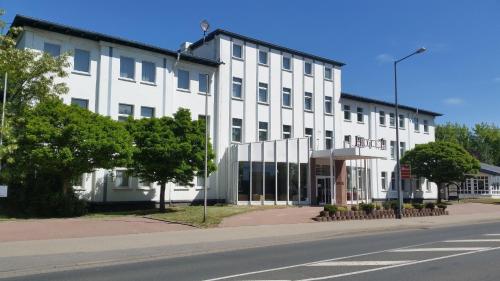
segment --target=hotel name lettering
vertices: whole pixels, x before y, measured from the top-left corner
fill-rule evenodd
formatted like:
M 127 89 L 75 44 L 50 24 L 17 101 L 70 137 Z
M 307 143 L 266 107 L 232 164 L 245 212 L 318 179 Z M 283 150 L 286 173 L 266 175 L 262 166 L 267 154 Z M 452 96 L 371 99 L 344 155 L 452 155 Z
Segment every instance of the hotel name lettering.
M 361 137 L 356 137 L 355 146 L 356 147 L 365 148 L 365 147 L 378 149 L 382 150 L 386 150 L 386 140 L 382 139 L 372 140 L 374 139 L 368 139 Z

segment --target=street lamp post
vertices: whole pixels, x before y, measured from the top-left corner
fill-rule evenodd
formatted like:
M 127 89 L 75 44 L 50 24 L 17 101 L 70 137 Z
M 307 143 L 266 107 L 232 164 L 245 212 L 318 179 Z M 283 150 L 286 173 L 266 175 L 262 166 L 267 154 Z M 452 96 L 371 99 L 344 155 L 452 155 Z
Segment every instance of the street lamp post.
M 395 182 L 398 193 L 398 209 L 397 218 L 400 219 L 402 218 L 403 206 L 403 195 L 401 183 L 400 158 L 400 152 L 399 129 L 399 116 L 398 111 L 399 107 L 398 103 L 397 80 L 397 64 L 402 61 L 414 55 L 422 53 L 426 51 L 426 48 L 422 47 L 414 52 L 398 60 L 394 60 L 394 83 L 395 105 L 395 112 L 396 134 L 396 180 Z
M 207 74 L 207 91 L 205 94 L 205 155 L 204 178 L 204 207 L 203 222 L 206 222 L 207 218 L 207 203 L 208 183 L 208 151 L 209 129 L 208 106 L 208 100 L 209 82 L 209 78 Z M 207 32 L 210 26 L 207 20 L 203 20 L 200 24 L 200 26 L 203 32 L 203 43 L 205 43 L 206 32 Z

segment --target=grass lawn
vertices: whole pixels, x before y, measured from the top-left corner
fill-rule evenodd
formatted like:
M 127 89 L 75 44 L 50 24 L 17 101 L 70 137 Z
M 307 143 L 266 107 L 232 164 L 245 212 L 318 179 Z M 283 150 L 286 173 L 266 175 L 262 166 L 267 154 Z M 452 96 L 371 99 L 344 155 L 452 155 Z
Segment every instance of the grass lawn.
M 226 206 L 208 206 L 208 217 L 206 222 L 203 222 L 203 206 L 182 206 L 167 208 L 167 212 L 163 213 L 155 213 L 145 216 L 151 218 L 176 222 L 186 223 L 200 227 L 214 227 L 221 223 L 223 219 L 227 217 L 252 211 L 274 208 L 283 208 L 279 206 L 241 206 L 230 205 Z
M 469 199 L 462 199 L 461 198 L 460 203 L 476 203 L 489 204 L 500 205 L 500 199 L 488 198 L 471 198 Z

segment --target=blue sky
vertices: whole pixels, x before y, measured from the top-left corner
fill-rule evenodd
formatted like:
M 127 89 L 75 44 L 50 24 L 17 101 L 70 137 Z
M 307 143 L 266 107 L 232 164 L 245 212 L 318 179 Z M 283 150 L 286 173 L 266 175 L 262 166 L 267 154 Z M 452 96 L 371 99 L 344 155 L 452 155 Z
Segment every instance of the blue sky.
M 472 125 L 479 122 L 500 124 L 500 1 L 487 0 L 479 1 L 423 1 L 312 1 L 194 1 L 112 1 L 94 0 L 54 1 L 2 0 L 0 6 L 6 10 L 5 21 L 10 22 L 17 13 L 148 43 L 176 50 L 182 41 L 196 41 L 200 37 L 199 22 L 205 18 L 211 23 L 212 29 L 221 28 L 278 44 L 345 62 L 342 74 L 342 91 L 385 100 L 393 100 L 393 83 L 392 60 L 406 55 L 423 45 L 429 50 L 425 53 L 411 58 L 399 66 L 398 79 L 401 103 L 440 112 L 446 115 L 437 120 L 441 123 L 450 121 Z

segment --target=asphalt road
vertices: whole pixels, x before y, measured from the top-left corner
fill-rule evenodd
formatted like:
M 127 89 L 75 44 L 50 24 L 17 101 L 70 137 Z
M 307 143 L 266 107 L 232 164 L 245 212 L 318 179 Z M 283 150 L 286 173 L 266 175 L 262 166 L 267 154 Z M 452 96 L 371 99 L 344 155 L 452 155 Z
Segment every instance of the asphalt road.
M 500 223 L 487 223 L 443 228 L 393 232 L 373 235 L 357 235 L 324 240 L 210 254 L 133 263 L 12 278 L 3 280 L 107 280 L 134 281 L 169 280 L 333 280 L 436 280 L 500 280 Z

